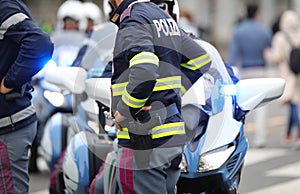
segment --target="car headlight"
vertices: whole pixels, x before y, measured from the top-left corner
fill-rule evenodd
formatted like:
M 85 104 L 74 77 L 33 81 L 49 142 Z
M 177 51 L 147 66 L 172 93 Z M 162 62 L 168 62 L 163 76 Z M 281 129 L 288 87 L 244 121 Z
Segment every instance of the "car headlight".
M 188 166 L 186 158 L 184 154 L 182 154 L 182 159 L 180 164 L 179 167 L 182 173 L 188 173 L 187 164 Z
M 56 107 L 60 107 L 64 104 L 65 100 L 64 95 L 62 93 L 58 92 L 54 92 L 47 90 L 44 91 L 44 96 L 52 105 Z
M 236 147 L 234 144 L 233 146 L 229 147 L 226 146 L 212 152 L 209 152 L 200 156 L 198 168 L 198 172 L 204 172 L 217 169 L 221 167 L 228 159 L 234 151 Z

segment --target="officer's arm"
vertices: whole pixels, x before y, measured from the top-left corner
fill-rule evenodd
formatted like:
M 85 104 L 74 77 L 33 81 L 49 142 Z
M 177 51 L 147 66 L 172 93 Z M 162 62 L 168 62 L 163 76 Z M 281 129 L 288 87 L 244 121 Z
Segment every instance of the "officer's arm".
M 46 62 L 51 58 L 53 50 L 53 45 L 48 35 L 42 32 L 40 28 L 36 25 L 30 17 L 18 9 L 13 0 L 11 5 L 0 5 L 0 21 L 2 30 L 0 39 L 8 39 L 12 42 L 19 44 L 19 52 L 13 64 L 12 64 L 5 77 L 4 83 L 5 87 L 10 88 L 14 88 L 18 87 L 31 80 L 32 76 L 42 69 Z
M 187 78 L 191 81 L 191 85 L 192 84 L 198 80 L 203 74 L 209 70 L 211 63 L 211 59 L 208 53 L 199 45 L 192 39 L 185 34 L 183 34 L 183 46 L 182 51 L 183 57 L 182 61 L 181 66 L 182 71 Z
M 132 26 L 121 29 L 121 40 L 126 41 L 121 44 L 127 45 L 127 50 L 126 48 L 125 55 L 129 62 L 129 81 L 122 96 L 122 99 L 118 105 L 117 110 L 123 115 L 130 115 L 134 117 L 137 112 L 143 107 L 151 94 L 156 82 L 156 80 L 158 77 L 159 59 L 154 52 L 154 48 L 152 40 L 152 36 L 149 29 L 147 29 L 149 26 L 136 23 L 135 21 L 129 21 L 125 24 L 129 24 Z

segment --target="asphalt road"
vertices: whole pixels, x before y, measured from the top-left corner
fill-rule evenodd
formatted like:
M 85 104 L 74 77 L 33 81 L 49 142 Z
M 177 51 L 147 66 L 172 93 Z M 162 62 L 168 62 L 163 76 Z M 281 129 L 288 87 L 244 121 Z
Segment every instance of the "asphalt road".
M 267 140 L 266 147 L 261 149 L 254 148 L 253 144 L 254 136 L 252 115 L 249 116 L 245 131 L 250 143 L 250 148 L 246 156 L 246 164 L 243 171 L 241 184 L 240 185 L 240 192 L 243 194 L 294 194 L 299 193 L 300 185 L 300 150 L 295 142 L 296 134 L 297 136 L 296 128 L 293 128 L 294 141 L 291 143 L 287 143 L 283 141 L 284 133 L 286 129 L 288 110 L 286 106 L 283 106 L 277 102 L 275 102 L 268 105 L 268 111 L 269 117 L 267 122 L 268 126 L 267 132 Z

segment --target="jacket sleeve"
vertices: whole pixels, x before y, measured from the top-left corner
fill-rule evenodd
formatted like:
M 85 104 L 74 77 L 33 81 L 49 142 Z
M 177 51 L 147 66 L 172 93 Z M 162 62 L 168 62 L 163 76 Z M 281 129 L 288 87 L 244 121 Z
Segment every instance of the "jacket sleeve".
M 181 70 L 184 76 L 189 80 L 191 84 L 195 83 L 203 74 L 209 70 L 212 61 L 208 53 L 199 45 L 191 38 L 185 34 L 183 31 L 183 36 L 182 53 L 183 55 L 181 65 Z M 185 85 L 184 81 L 183 84 Z
M 12 88 L 18 87 L 31 80 L 32 76 L 42 69 L 48 60 L 51 59 L 53 50 L 53 44 L 50 39 L 50 37 L 41 30 L 34 22 L 28 14 L 14 4 L 8 5 L 10 6 L 6 7 L 0 6 L 0 11 L 1 27 L 4 28 L 3 39 L 6 39 L 14 43 L 19 45 L 19 48 L 17 56 L 7 73 L 4 82 L 5 87 Z
M 152 39 L 151 31 L 147 25 L 143 25 L 133 20 L 129 19 L 123 25 L 127 26 L 121 26 L 120 40 L 123 40 L 122 44 L 127 46 L 126 47 L 125 51 L 119 51 L 125 54 L 124 55 L 129 66 L 129 80 L 125 90 L 122 96 L 122 99 L 119 103 L 117 108 L 119 112 L 123 115 L 130 115 L 134 117 L 138 110 L 143 107 L 151 94 L 156 82 L 158 75 L 159 60 L 154 51 L 154 47 Z

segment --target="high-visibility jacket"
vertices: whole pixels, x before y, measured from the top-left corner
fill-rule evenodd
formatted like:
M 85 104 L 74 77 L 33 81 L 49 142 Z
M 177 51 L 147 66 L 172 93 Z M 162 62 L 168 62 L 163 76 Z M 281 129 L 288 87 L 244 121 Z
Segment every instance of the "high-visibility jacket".
M 119 28 L 116 39 L 114 50 L 112 84 L 112 112 L 118 111 L 129 120 L 135 120 L 140 109 L 145 106 L 151 106 L 151 110 L 157 110 L 175 103 L 179 111 L 179 113 L 168 118 L 160 125 L 152 128 L 152 137 L 154 146 L 158 146 L 168 141 L 168 146 L 184 145 L 185 141 L 185 135 L 184 124 L 181 117 L 180 111 L 181 103 L 180 96 L 181 82 L 183 74 L 180 68 L 185 68 L 194 72 L 195 77 L 199 78 L 202 74 L 208 70 L 211 62 L 209 55 L 197 44 L 182 31 L 179 28 L 173 19 L 156 5 L 146 0 L 124 0 L 115 11 L 112 15 L 111 19 Z M 117 133 L 119 144 L 130 147 L 128 129 L 124 128 Z
M 5 87 L 15 89 L 11 92 L 20 92 L 22 87 L 26 83 L 30 83 L 31 79 L 37 72 L 41 70 L 46 63 L 51 58 L 53 50 L 53 45 L 48 35 L 43 32 L 34 22 L 25 4 L 20 0 L 1 0 L 0 7 L 0 81 L 5 77 L 4 82 Z M 24 96 L 11 100 L 6 99 L 5 95 L 0 94 L 0 127 L 1 131 L 5 131 L 5 128 L 11 128 L 12 123 L 16 128 L 20 128 L 25 125 L 36 120 L 35 111 L 31 104 L 31 96 L 29 90 L 30 87 L 27 87 L 24 92 Z

